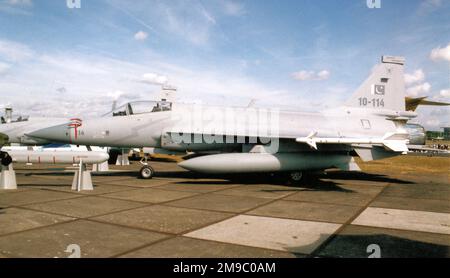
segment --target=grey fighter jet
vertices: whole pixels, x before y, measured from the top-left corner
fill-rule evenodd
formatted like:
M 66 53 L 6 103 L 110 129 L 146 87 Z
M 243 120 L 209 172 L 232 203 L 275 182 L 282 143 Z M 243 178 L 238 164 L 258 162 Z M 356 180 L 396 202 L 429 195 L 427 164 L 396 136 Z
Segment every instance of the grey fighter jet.
M 51 143 L 51 141 L 45 139 L 29 137 L 26 134 L 43 128 L 68 122 L 66 118 L 42 117 L 36 117 L 30 118 L 27 116 L 22 116 L 12 117 L 12 108 L 8 107 L 5 110 L 5 115 L 1 117 L 0 130 L 0 148 L 4 145 L 11 143 L 14 143 L 24 145 L 42 145 Z M 0 150 L 0 160 L 3 165 L 8 166 L 13 160 L 7 152 Z
M 51 143 L 51 140 L 27 136 L 26 134 L 43 128 L 65 123 L 69 120 L 66 118 L 53 118 L 39 117 L 35 117 L 31 120 L 24 121 L 0 124 L 0 134 L 2 134 L 9 137 L 8 143 L 15 143 L 23 145 L 40 145 L 47 144 Z
M 51 143 L 51 141 L 45 139 L 32 137 L 27 136 L 26 134 L 43 128 L 65 123 L 69 120 L 67 118 L 47 117 L 37 117 L 19 116 L 15 118 L 7 113 L 13 109 L 6 108 L 5 117 L 1 117 L 0 130 L 0 135 L 8 139 L 3 143 L 15 143 L 25 145 L 39 145 Z
M 181 167 L 195 171 L 213 173 L 286 172 L 293 181 L 302 179 L 303 172 L 337 167 L 344 170 L 360 170 L 352 155 L 356 154 L 364 161 L 380 159 L 407 153 L 408 133 L 404 126 L 408 120 L 416 116 L 415 112 L 405 111 L 404 61 L 403 57 L 383 56 L 381 61 L 348 101 L 344 105 L 315 113 L 250 107 L 217 107 L 183 104 L 164 101 L 150 102 L 132 102 L 120 107 L 101 118 L 87 120 L 77 123 L 72 122 L 31 132 L 28 136 L 35 138 L 74 144 L 125 147 L 151 147 L 171 152 L 192 152 L 205 155 L 192 158 L 179 163 Z M 140 172 L 141 178 L 151 178 L 155 171 L 149 166 L 144 166 Z

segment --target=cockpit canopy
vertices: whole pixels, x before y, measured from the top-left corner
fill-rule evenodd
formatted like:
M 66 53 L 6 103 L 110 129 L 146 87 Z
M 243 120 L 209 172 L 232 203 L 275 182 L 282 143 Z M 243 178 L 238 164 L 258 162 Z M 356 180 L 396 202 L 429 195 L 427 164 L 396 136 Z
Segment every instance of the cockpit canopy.
M 113 117 L 118 116 L 124 116 L 140 114 L 158 112 L 167 111 L 171 111 L 172 107 L 172 103 L 165 101 L 136 101 L 134 102 L 130 102 L 115 109 L 108 113 L 102 116 L 106 117 L 113 116 Z

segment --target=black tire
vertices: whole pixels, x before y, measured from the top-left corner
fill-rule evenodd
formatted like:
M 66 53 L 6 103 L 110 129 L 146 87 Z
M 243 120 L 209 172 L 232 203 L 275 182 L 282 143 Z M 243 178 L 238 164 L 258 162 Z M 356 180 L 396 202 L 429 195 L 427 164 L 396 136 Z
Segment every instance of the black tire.
M 8 153 L 4 152 L 2 152 L 0 156 L 1 162 L 2 165 L 5 166 L 9 166 L 12 162 L 12 158 Z
M 305 173 L 301 171 L 290 171 L 292 172 L 287 172 L 285 175 L 288 185 L 290 185 L 294 186 L 302 184 L 305 179 Z
M 293 171 L 289 173 L 289 179 L 294 182 L 300 182 L 303 178 L 304 175 L 303 172 L 299 171 Z
M 139 174 L 140 178 L 145 179 L 151 179 L 153 177 L 154 173 L 154 169 L 152 167 L 148 166 L 144 166 L 140 169 Z

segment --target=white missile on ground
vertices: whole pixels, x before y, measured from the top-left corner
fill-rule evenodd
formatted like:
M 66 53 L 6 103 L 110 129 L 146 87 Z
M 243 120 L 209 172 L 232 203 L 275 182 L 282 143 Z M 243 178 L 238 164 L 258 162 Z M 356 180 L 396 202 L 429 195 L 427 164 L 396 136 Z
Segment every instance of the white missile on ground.
M 12 157 L 13 162 L 26 163 L 42 163 L 55 164 L 59 163 L 76 164 L 81 162 L 87 164 L 96 164 L 101 163 L 107 161 L 109 157 L 108 153 L 101 151 L 46 151 L 24 150 L 7 150 L 8 154 Z
M 79 169 L 75 171 L 74 177 L 72 183 L 72 190 L 93 190 L 93 187 L 91 175 L 91 171 L 87 170 L 86 164 L 101 164 L 109 159 L 108 153 L 101 151 L 59 151 L 53 150 L 49 151 L 41 150 L 15 150 L 10 148 L 6 148 L 2 151 L 7 151 L 13 162 L 28 163 L 38 163 L 55 164 L 60 163 L 75 164 L 79 164 Z M 0 183 L 0 189 L 17 189 L 17 185 L 12 163 L 7 166 L 1 164 Z
M 345 170 L 360 170 L 352 157 L 345 154 L 330 154 L 325 157 L 314 153 L 277 153 L 273 154 L 269 153 L 230 153 L 226 154 L 220 154 L 203 156 L 189 159 L 178 164 L 181 167 L 189 170 L 207 173 L 218 173 L 269 172 L 286 171 L 309 170 L 322 169 L 336 167 Z

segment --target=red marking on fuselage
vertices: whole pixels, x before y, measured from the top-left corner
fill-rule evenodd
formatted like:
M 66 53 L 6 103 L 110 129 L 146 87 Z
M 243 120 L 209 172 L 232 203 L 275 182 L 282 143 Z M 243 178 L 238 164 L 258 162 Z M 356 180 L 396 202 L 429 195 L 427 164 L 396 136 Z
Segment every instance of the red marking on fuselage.
M 78 128 L 82 126 L 82 120 L 78 118 L 71 118 L 70 121 L 71 121 L 68 125 L 69 128 L 73 128 L 74 130 L 75 140 L 77 139 L 78 135 Z M 70 143 L 72 142 L 71 137 L 69 132 L 70 142 Z

